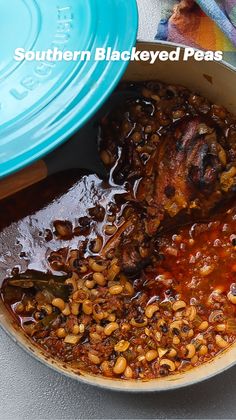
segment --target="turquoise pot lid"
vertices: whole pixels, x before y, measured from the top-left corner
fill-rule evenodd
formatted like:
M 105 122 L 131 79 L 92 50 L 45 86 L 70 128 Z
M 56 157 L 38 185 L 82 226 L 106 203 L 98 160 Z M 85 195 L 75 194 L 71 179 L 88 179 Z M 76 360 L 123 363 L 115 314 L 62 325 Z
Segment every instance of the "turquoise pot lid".
M 97 61 L 93 59 L 97 48 L 111 48 L 118 51 L 131 50 L 135 43 L 138 23 L 136 0 L 7 0 L 1 2 L 0 27 L 1 46 L 0 51 L 0 178 L 20 169 L 45 155 L 63 142 L 91 117 L 107 98 L 122 76 L 127 65 L 126 61 Z M 45 51 L 56 48 L 62 51 L 90 51 L 92 59 L 85 61 L 15 61 L 14 57 L 16 48 L 23 48 L 28 51 Z

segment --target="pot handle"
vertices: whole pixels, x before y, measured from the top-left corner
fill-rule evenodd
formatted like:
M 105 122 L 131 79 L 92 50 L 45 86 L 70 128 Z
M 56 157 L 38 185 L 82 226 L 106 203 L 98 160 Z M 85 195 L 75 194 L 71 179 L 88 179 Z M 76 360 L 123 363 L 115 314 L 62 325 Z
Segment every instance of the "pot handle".
M 0 200 L 8 197 L 15 193 L 32 185 L 46 178 L 48 173 L 47 167 L 44 161 L 41 160 L 28 167 L 20 171 L 1 180 L 0 181 Z

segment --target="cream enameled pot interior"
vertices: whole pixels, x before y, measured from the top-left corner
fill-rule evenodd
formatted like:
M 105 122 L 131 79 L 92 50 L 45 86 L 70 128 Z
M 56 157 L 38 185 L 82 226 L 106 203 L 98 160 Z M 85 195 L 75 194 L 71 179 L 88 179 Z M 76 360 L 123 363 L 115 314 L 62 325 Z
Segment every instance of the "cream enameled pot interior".
M 123 79 L 133 81 L 158 80 L 173 84 L 180 84 L 185 86 L 194 91 L 198 92 L 215 103 L 223 105 L 231 112 L 236 113 L 236 71 L 222 63 L 204 61 L 200 62 L 191 59 L 187 62 L 180 61 L 176 62 L 167 61 L 161 62 L 157 60 L 155 64 L 151 65 L 146 62 L 131 62 Z M 13 339 L 17 343 L 36 358 L 40 360 L 45 364 L 70 377 L 91 384 L 115 390 L 130 391 L 152 391 L 169 390 L 193 384 L 223 371 L 236 363 L 236 343 L 211 362 L 181 374 L 172 375 L 166 378 L 159 379 L 148 381 L 124 381 L 111 379 L 107 379 L 86 374 L 79 374 L 68 368 L 61 362 L 57 362 L 46 356 L 42 351 L 32 344 L 26 336 L 14 324 L 3 304 L 0 301 L 0 324 L 4 329 Z M 172 50 L 177 47 L 175 44 L 155 43 L 139 43 L 137 46 L 138 50 Z

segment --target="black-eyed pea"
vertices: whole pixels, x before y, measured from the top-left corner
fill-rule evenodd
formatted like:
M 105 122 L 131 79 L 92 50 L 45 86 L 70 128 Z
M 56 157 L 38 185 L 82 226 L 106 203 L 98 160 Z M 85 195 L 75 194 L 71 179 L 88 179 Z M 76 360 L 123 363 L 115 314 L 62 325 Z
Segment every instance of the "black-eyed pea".
M 221 323 L 224 319 L 224 314 L 222 310 L 220 309 L 216 309 L 218 310 L 214 310 L 210 313 L 209 317 L 209 321 L 212 325 L 212 323 L 218 323 L 216 324 Z
M 105 311 L 103 313 L 103 319 L 104 319 L 108 320 L 109 314 L 109 312 Z
M 96 254 L 99 253 L 102 247 L 103 243 L 103 241 L 101 237 L 97 237 L 92 243 L 90 248 L 92 252 Z
M 102 341 L 102 339 L 101 334 L 100 336 L 97 332 L 93 332 L 89 334 L 90 336 L 91 341 L 97 343 Z
M 115 222 L 116 218 L 116 216 L 114 215 L 108 215 L 107 217 L 107 221 L 112 223 Z
M 110 336 L 113 332 L 119 328 L 119 326 L 116 322 L 112 322 L 108 324 L 107 324 L 104 329 L 104 332 L 106 336 Z
M 83 312 L 87 315 L 91 315 L 93 311 L 93 305 L 91 301 L 89 300 L 85 300 L 82 304 L 82 308 Z
M 90 362 L 96 365 L 100 364 L 101 362 L 100 358 L 96 355 L 90 352 L 88 354 L 88 358 Z
M 142 140 L 142 134 L 140 133 L 141 132 L 135 131 L 132 135 L 131 137 L 134 143 L 140 143 Z
M 207 329 L 209 325 L 210 324 L 206 321 L 204 321 L 199 325 L 198 329 L 201 331 L 203 331 Z
M 114 235 L 117 230 L 117 227 L 116 226 L 111 224 L 107 224 L 104 229 L 105 234 L 109 236 Z
M 195 346 L 193 344 L 190 344 L 186 345 L 186 356 L 184 356 L 188 359 L 192 359 L 194 356 L 196 352 Z
M 71 277 L 66 280 L 65 283 L 67 285 L 71 285 L 73 288 L 73 292 L 77 291 L 78 287 L 77 284 L 78 279 L 78 275 L 75 273 L 73 273 Z
M 141 354 L 143 354 L 143 349 L 142 345 L 138 345 L 136 348 L 136 351 Z
M 225 332 L 226 330 L 226 324 L 218 324 L 217 326 L 216 324 L 215 330 L 219 332 Z
M 204 335 L 199 333 L 196 337 L 196 341 L 197 340 L 202 344 L 206 344 L 204 342 L 205 338 L 204 340 Z
M 172 306 L 172 308 L 175 312 L 180 310 L 186 308 L 186 303 L 184 301 L 180 300 L 179 300 L 175 302 L 174 302 Z
M 97 284 L 101 286 L 105 286 L 106 282 L 106 280 L 103 274 L 101 273 L 96 272 L 96 273 L 93 274 L 93 279 Z
M 185 117 L 185 111 L 180 109 L 178 110 L 174 110 L 172 113 L 173 120 L 174 119 L 179 119 L 183 117 L 184 115 Z
M 56 334 L 58 338 L 65 338 L 66 336 L 66 332 L 64 328 L 59 328 L 58 330 L 57 328 Z
M 118 352 L 124 352 L 129 349 L 130 344 L 129 342 L 125 340 L 123 340 L 119 341 L 114 347 L 114 350 Z
M 80 325 L 79 323 L 79 333 L 82 334 L 85 332 L 85 325 L 81 323 Z
M 41 312 L 38 312 L 38 311 L 34 313 L 34 318 L 36 321 L 40 321 L 42 319 L 41 316 Z
M 176 320 L 180 320 L 183 319 L 184 315 L 184 311 L 183 310 L 179 310 L 175 312 L 175 318 Z
M 176 345 L 180 344 L 180 340 L 178 336 L 176 335 L 174 336 L 172 341 L 174 345 Z
M 190 329 L 187 334 L 188 339 L 189 338 L 192 338 L 194 336 L 194 332 L 193 329 Z
M 114 322 L 116 319 L 116 315 L 114 314 L 109 314 L 107 320 L 110 322 Z
M 194 365 L 198 362 L 198 356 L 195 354 L 191 359 L 191 364 Z
M 104 327 L 103 327 L 100 325 L 96 325 L 96 332 L 102 334 L 104 331 Z
M 146 314 L 147 318 L 151 319 L 155 313 L 159 310 L 159 308 L 158 304 L 150 304 L 152 305 L 148 305 L 145 311 L 145 316 Z
M 86 288 L 87 287 L 89 289 L 93 289 L 95 286 L 96 282 L 93 280 L 91 280 L 87 279 L 84 284 Z
M 159 135 L 156 134 L 152 134 L 151 138 L 150 139 L 152 143 L 157 143 L 161 140 L 160 139 Z
M 147 336 L 150 336 L 150 330 L 146 327 L 144 331 Z
M 171 358 L 172 358 L 176 357 L 177 353 L 177 351 L 173 348 L 172 348 L 168 351 L 167 356 Z
M 117 295 L 121 294 L 123 290 L 123 286 L 122 286 L 119 284 L 115 285 L 112 286 L 108 289 L 110 294 L 113 295 Z
M 131 296 L 133 296 L 134 292 L 134 290 L 133 286 L 130 282 L 126 282 L 124 286 L 124 290 Z
M 124 376 L 128 379 L 132 379 L 133 377 L 133 371 L 131 367 L 129 366 L 127 366 L 124 372 Z
M 146 317 L 143 317 L 143 319 L 139 319 L 135 320 L 135 318 L 132 318 L 130 322 L 130 324 L 134 327 L 140 328 L 145 327 L 146 327 L 148 322 Z
M 231 303 L 236 304 L 236 296 L 230 292 L 229 292 L 227 296 L 228 299 Z
M 190 334 L 190 338 L 192 334 L 193 337 L 192 331 L 191 333 L 191 329 L 186 321 L 185 323 L 184 321 L 184 324 L 181 329 L 181 337 L 184 338 L 189 338 L 189 334 Z
M 156 350 L 149 350 L 145 355 L 146 360 L 149 362 L 150 362 L 157 358 L 158 356 L 158 354 Z
M 69 257 L 72 258 L 78 258 L 78 250 L 74 250 L 76 249 L 72 250 L 69 252 Z
M 66 303 L 64 310 L 62 312 L 63 315 L 68 316 L 72 313 L 71 312 L 70 307 L 68 303 Z
M 76 316 L 79 314 L 79 310 L 80 304 L 75 302 L 71 303 L 71 313 Z
M 162 318 L 160 318 L 159 320 L 158 318 L 157 325 L 158 328 L 162 328 L 162 327 L 166 326 L 166 321 Z
M 199 351 L 199 355 L 203 356 L 207 354 L 208 352 L 208 347 L 205 345 L 201 345 Z
M 120 260 L 116 257 L 114 257 L 111 261 L 110 266 L 115 265 L 117 265 L 119 261 Z
M 234 317 L 232 318 L 227 319 L 225 327 L 225 331 L 228 333 L 233 334 L 235 335 L 236 331 L 236 320 Z
M 52 305 L 57 308 L 61 311 L 63 311 L 65 308 L 65 303 L 63 299 L 59 298 L 54 298 L 52 301 Z
M 169 369 L 168 370 L 172 372 L 175 371 L 176 367 L 175 363 L 169 359 L 161 359 L 160 362 L 160 366 L 165 366 Z
M 214 265 L 203 265 L 205 266 L 201 267 L 199 271 L 200 271 L 200 275 L 204 277 L 208 276 L 210 274 L 214 271 L 215 267 Z
M 63 239 L 66 238 L 71 238 L 72 236 L 73 227 L 71 222 L 66 220 L 57 220 L 53 222 L 54 227 L 57 235 Z
M 45 311 L 47 315 L 51 315 L 53 311 L 53 309 L 51 305 L 49 304 L 45 304 L 41 306 L 41 310 L 44 310 Z
M 106 265 L 102 263 L 97 262 L 92 258 L 90 258 L 89 261 L 89 265 L 91 269 L 95 272 L 102 272 L 106 269 Z
M 80 331 L 79 324 L 78 326 L 77 324 L 73 326 L 72 329 L 72 334 L 77 335 L 81 332 Z
M 101 363 L 101 367 L 100 365 L 103 374 L 104 376 L 111 377 L 112 375 L 112 371 L 111 369 L 108 361 L 104 361 Z
M 228 346 L 228 342 L 226 340 L 225 341 L 221 335 L 216 335 L 215 337 L 215 341 L 218 347 L 221 348 L 226 348 Z
M 87 299 L 89 295 L 89 292 L 87 290 L 81 289 L 73 293 L 72 298 L 74 302 L 79 303 L 80 303 Z
M 109 268 L 107 274 L 107 278 L 109 281 L 113 281 L 118 275 L 120 272 L 120 267 L 117 263 L 113 263 Z M 123 290 L 123 285 L 122 288 Z
M 84 264 L 79 267 L 79 272 L 83 274 L 87 272 L 88 270 L 87 266 Z
M 162 337 L 162 336 L 161 332 L 157 331 L 156 333 L 155 331 L 155 338 L 159 343 L 161 341 Z
M 140 256 L 144 259 L 148 257 L 149 253 L 149 249 L 145 247 L 140 246 L 139 249 Z
M 117 228 L 115 225 L 106 225 L 104 228 L 104 230 L 105 234 L 109 236 L 114 235 L 115 232 L 116 234 Z
M 92 289 L 91 292 L 91 298 L 96 299 L 98 297 L 99 293 L 100 292 L 96 289 Z
M 121 330 L 123 333 L 127 333 L 129 330 L 130 332 L 131 326 L 127 323 L 123 323 L 121 326 Z
M 176 330 L 177 333 L 177 331 L 180 332 L 181 328 L 181 327 L 183 323 L 181 320 L 177 320 L 173 321 L 170 325 L 170 329 L 172 332 L 173 334 Z
M 227 162 L 227 158 L 225 150 L 224 150 L 222 146 L 221 149 L 218 154 L 219 159 L 223 166 L 226 166 Z
M 93 317 L 96 321 L 100 321 L 104 319 L 106 316 L 106 315 L 101 309 L 98 304 L 95 304 L 93 307 Z
M 113 368 L 113 372 L 117 375 L 118 375 L 122 374 L 125 370 L 127 366 L 127 362 L 125 358 L 123 356 L 119 356 L 117 359 Z
M 196 318 L 197 312 L 196 307 L 192 305 L 191 305 L 187 307 L 185 312 L 185 316 L 187 317 L 190 322 L 191 322 Z

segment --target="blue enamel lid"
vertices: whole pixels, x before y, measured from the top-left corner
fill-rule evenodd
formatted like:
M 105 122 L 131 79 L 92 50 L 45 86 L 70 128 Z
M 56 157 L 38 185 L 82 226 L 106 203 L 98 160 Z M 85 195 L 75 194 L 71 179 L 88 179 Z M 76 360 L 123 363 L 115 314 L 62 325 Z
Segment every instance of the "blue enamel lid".
M 126 61 L 97 61 L 93 59 L 97 48 L 111 48 L 118 51 L 131 50 L 136 40 L 138 22 L 136 0 L 7 0 L 1 2 L 0 25 L 0 38 L 1 42 L 0 55 L 0 178 L 20 169 L 44 155 L 59 145 L 91 117 L 109 95 L 122 76 L 127 65 Z M 22 48 L 27 51 L 45 51 L 56 48 L 61 51 L 90 51 L 92 59 L 85 61 L 34 61 L 15 61 L 14 57 L 16 48 Z

